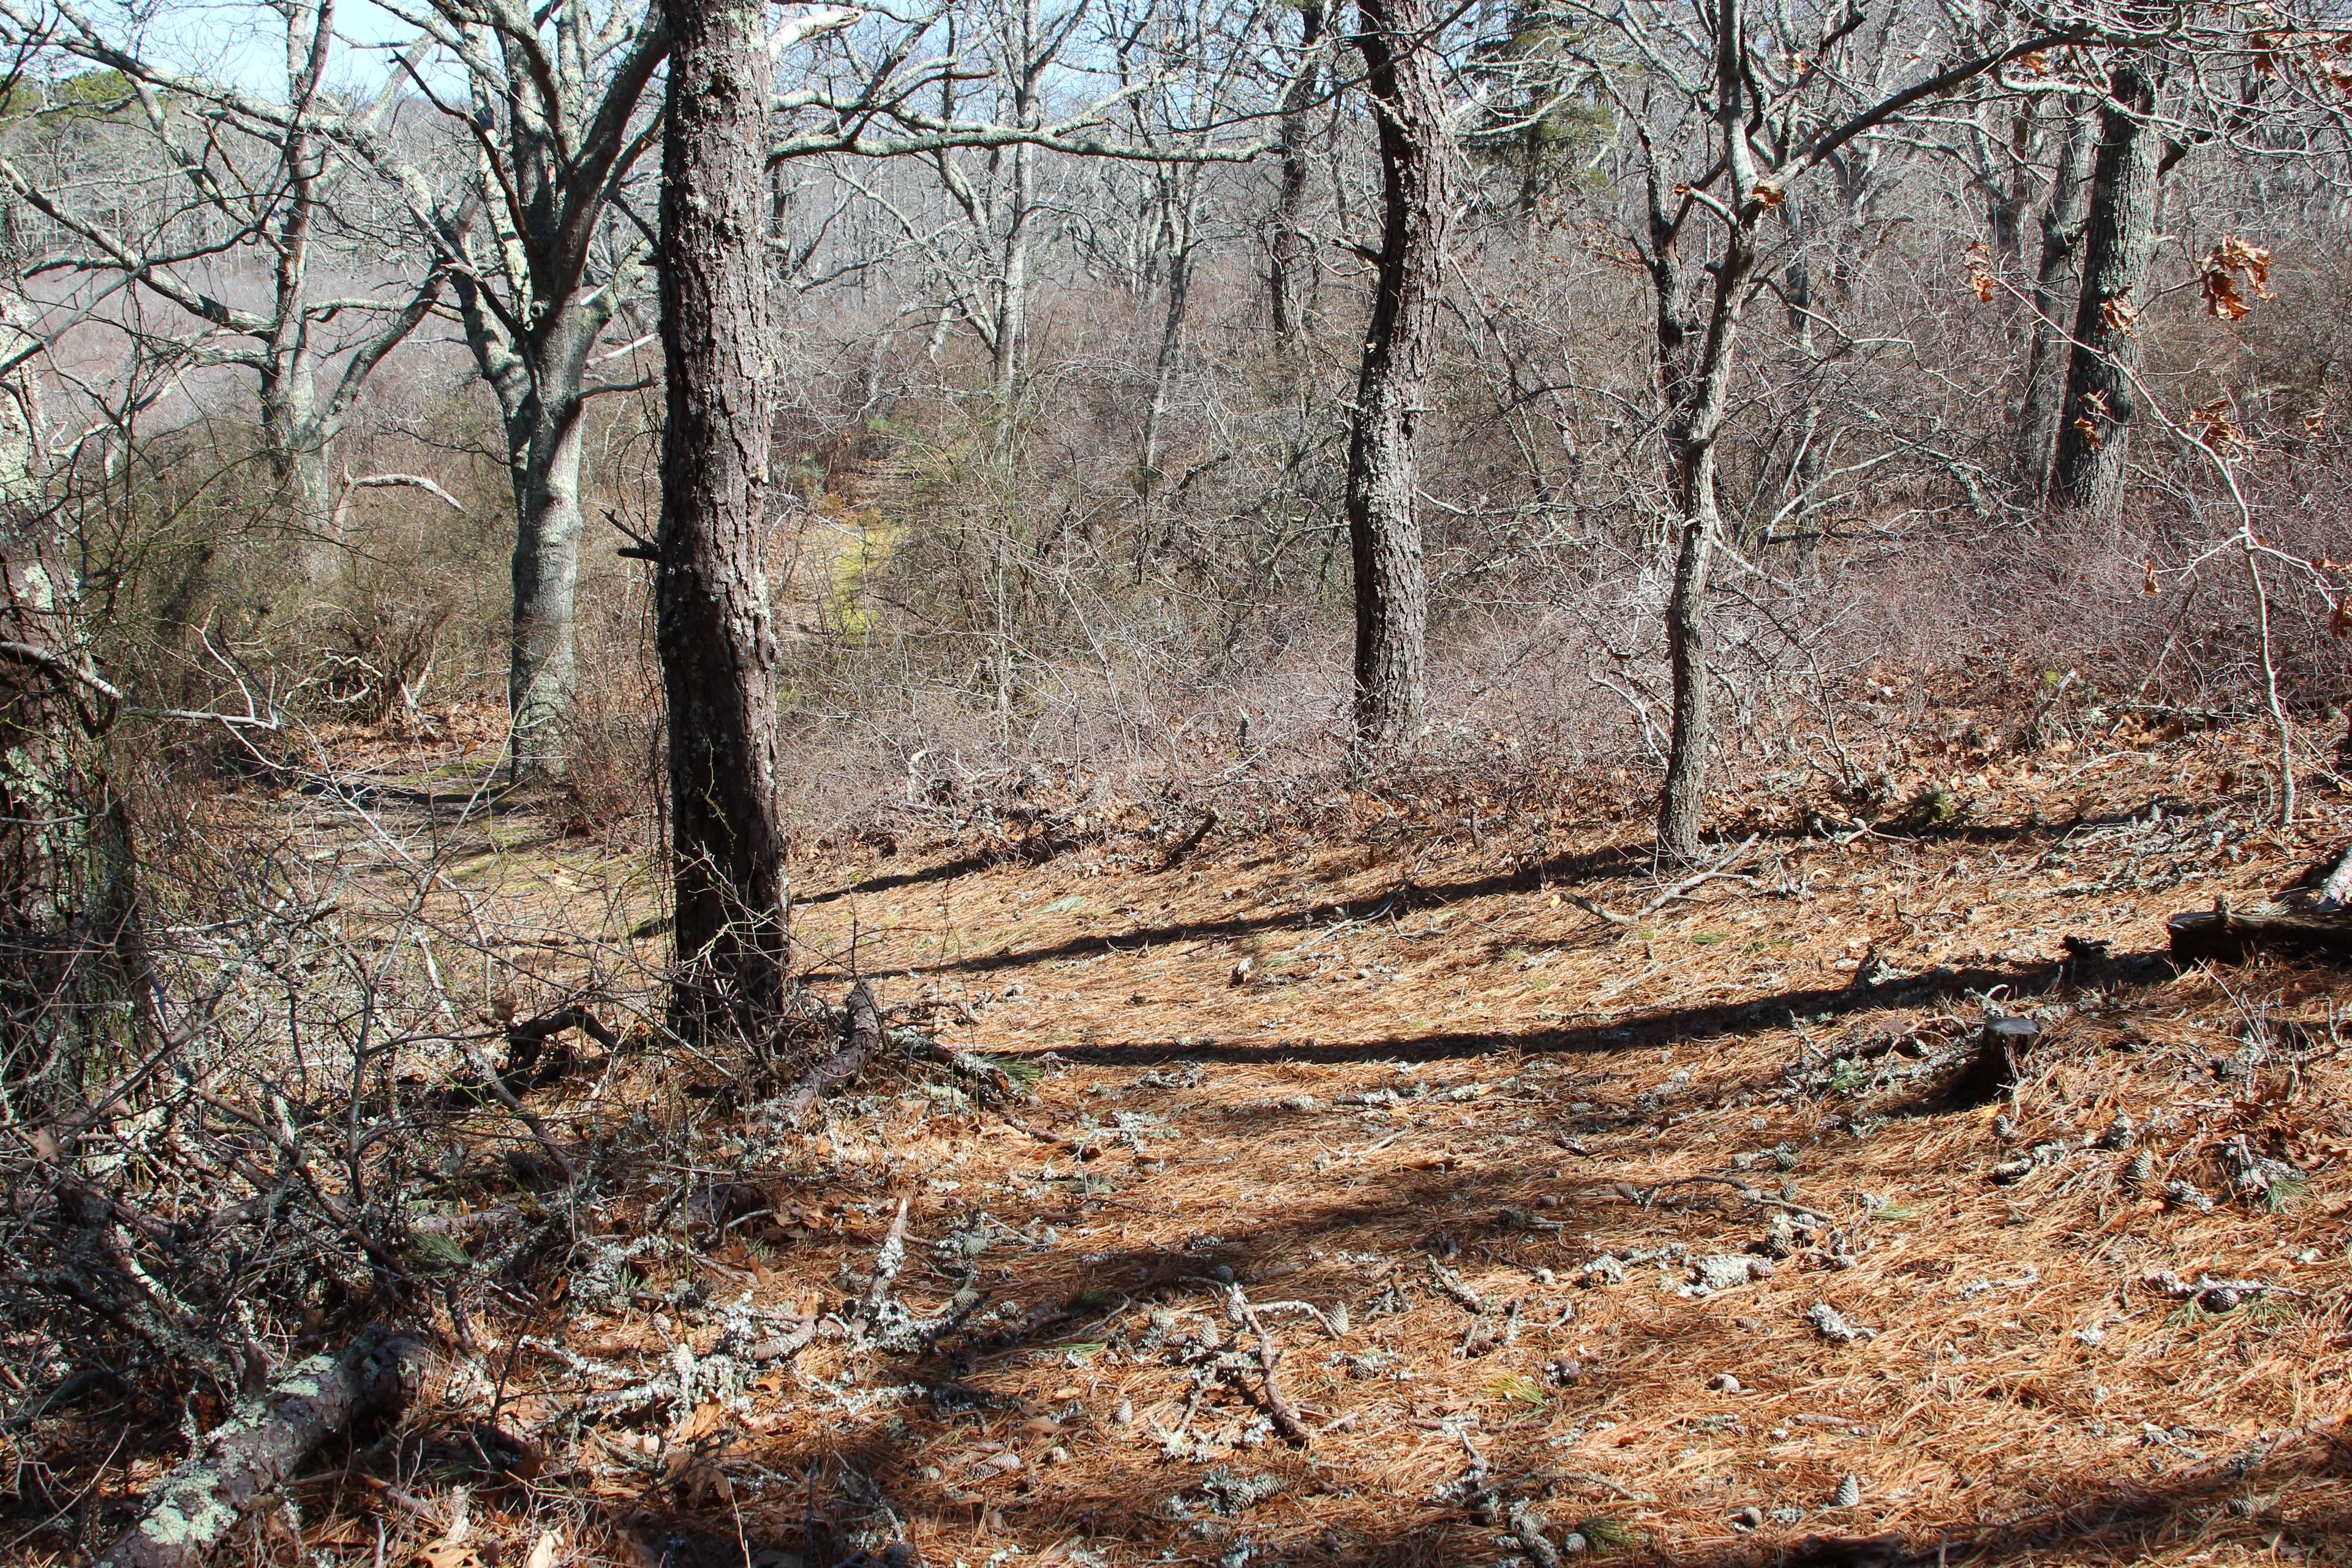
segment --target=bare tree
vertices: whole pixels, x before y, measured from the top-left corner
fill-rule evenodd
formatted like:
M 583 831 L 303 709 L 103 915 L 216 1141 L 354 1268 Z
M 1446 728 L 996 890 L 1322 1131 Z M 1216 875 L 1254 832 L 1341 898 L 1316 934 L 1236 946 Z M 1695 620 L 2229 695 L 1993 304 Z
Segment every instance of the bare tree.
M 411 85 L 457 129 L 469 179 L 442 180 L 394 140 L 342 124 L 332 129 L 408 192 L 416 220 L 436 240 L 477 366 L 498 401 L 516 515 L 508 689 L 516 773 L 560 778 L 567 770 L 577 650 L 574 609 L 583 521 L 583 418 L 592 397 L 642 383 L 598 381 L 593 374 L 601 336 L 640 291 L 650 237 L 625 207 L 630 180 L 660 132 L 641 101 L 669 46 L 664 10 L 646 0 L 619 0 L 602 8 L 573 0 L 537 9 L 521 0 L 437 0 L 414 6 L 393 2 L 384 7 L 409 23 L 461 75 L 463 100 L 444 100 L 425 49 L 400 56 Z
M 1319 96 L 1327 47 L 1327 10 L 1323 0 L 1304 0 L 1297 7 L 1299 29 L 1291 77 L 1280 94 L 1277 143 L 1280 160 L 1276 207 L 1268 235 L 1267 292 L 1271 323 L 1276 332 L 1287 337 L 1299 327 L 1303 284 L 1313 261 L 1312 247 L 1302 227 L 1310 174 L 1308 146 L 1309 115 Z
M 1959 91 L 2008 61 L 2092 36 L 2085 24 L 2020 28 L 1987 42 L 1945 39 L 1944 58 L 1899 85 L 1841 68 L 1873 15 L 1861 5 L 1830 7 L 1807 19 L 1783 10 L 1760 25 L 1744 0 L 1707 0 L 1696 21 L 1682 21 L 1659 5 L 1641 5 L 1602 13 L 1662 93 L 1656 103 L 1616 90 L 1640 144 L 1647 209 L 1642 253 L 1655 300 L 1656 358 L 1676 542 L 1666 626 L 1673 696 L 1669 753 L 1657 824 L 1661 854 L 1685 862 L 1700 855 L 1708 762 L 1714 744 L 1706 601 L 1723 523 L 1718 496 L 1718 444 L 1734 403 L 1737 350 L 1747 307 L 1765 282 L 1770 232 L 1793 184 L 1882 126 Z M 1712 222 L 1717 239 L 1702 281 L 1692 280 L 1685 254 L 1693 220 Z M 1677 172 L 1666 137 L 1693 132 L 1688 163 Z M 1613 80 L 1601 60 L 1587 55 L 1602 83 Z
M 2037 500 L 2047 491 L 2065 396 L 2072 307 L 2079 293 L 2079 263 L 2094 121 L 2086 113 L 2068 114 L 2055 167 L 2039 218 L 2040 244 L 2032 298 L 2033 316 L 2025 388 L 2017 425 L 2014 463 L 2020 479 Z
M 1345 503 L 1352 562 L 1355 635 L 1350 770 L 1363 773 L 1397 760 L 1419 742 L 1426 723 L 1425 666 L 1428 587 L 1423 556 L 1414 434 L 1427 393 L 1452 199 L 1449 163 L 1453 155 L 1436 41 L 1443 13 L 1424 0 L 1359 0 L 1360 28 L 1352 40 L 1364 58 L 1377 126 L 1381 179 L 1382 230 L 1351 428 Z
M 215 220 L 217 228 L 180 219 L 138 234 L 109 220 L 109 199 L 86 211 L 10 158 L 0 158 L 0 182 L 79 246 L 37 259 L 29 273 L 110 277 L 125 281 L 202 323 L 202 358 L 254 374 L 263 452 L 313 581 L 331 571 L 338 551 L 339 487 L 329 457 L 369 379 L 436 308 L 445 275 L 436 264 L 408 270 L 355 237 L 337 245 L 338 197 L 350 195 L 353 171 L 338 160 L 322 123 L 331 117 L 362 137 L 381 137 L 396 102 L 392 85 L 361 103 L 342 103 L 330 93 L 334 0 L 273 0 L 284 29 L 284 99 L 268 101 L 162 67 L 75 8 L 60 7 L 55 21 L 13 4 L 0 4 L 0 33 L 26 49 L 54 38 L 56 49 L 118 74 L 129 103 L 154 141 L 189 209 Z M 249 247 L 268 274 L 267 307 L 251 309 L 205 274 L 222 261 L 238 262 Z M 337 260 L 362 291 L 321 291 L 319 273 Z

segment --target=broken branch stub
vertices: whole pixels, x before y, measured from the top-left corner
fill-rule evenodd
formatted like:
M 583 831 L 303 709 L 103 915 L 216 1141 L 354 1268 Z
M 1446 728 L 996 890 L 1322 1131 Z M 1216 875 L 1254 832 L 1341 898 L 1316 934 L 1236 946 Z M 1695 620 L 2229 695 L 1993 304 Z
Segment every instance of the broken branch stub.
M 149 1491 L 138 1521 L 97 1560 L 96 1568 L 194 1568 L 257 1501 L 282 1487 L 314 1449 L 365 1416 L 396 1412 L 414 1395 L 423 1377 L 425 1346 L 418 1335 L 370 1330 L 336 1358 L 321 1354 L 302 1362 L 277 1379 L 266 1394 L 205 1436 L 199 1447 Z
M 2026 1018 L 1998 1018 L 1988 1021 L 1979 1033 L 1976 1053 L 1954 1088 L 1955 1098 L 1964 1104 L 1984 1104 L 2016 1089 L 2027 1057 L 2041 1037 L 2041 1025 Z

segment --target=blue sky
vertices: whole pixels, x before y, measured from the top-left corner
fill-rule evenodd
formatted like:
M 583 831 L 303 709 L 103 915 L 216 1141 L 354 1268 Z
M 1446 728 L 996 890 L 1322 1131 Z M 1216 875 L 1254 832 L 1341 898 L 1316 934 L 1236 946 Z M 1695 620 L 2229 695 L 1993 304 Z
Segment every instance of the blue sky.
M 144 52 L 148 57 L 190 71 L 226 78 L 250 91 L 271 97 L 281 96 L 285 86 L 285 31 L 278 13 L 254 0 L 167 0 L 145 7 Z M 413 37 L 415 30 L 370 0 L 337 0 L 333 29 L 346 43 L 337 48 L 333 75 L 337 87 L 367 90 L 382 84 L 385 70 L 385 50 L 371 47 L 401 43 Z M 130 35 L 130 8 L 119 3 L 90 8 L 94 16 L 109 16 L 121 25 L 108 28 L 118 38 Z

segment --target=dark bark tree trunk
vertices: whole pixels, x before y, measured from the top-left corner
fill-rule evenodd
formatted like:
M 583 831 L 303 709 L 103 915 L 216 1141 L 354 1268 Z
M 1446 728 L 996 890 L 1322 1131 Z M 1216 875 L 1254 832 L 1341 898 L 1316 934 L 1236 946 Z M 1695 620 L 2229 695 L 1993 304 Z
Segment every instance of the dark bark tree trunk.
M 2137 359 L 2136 294 L 2145 280 L 2153 248 L 2160 130 L 2150 122 L 2161 86 L 2161 65 L 2152 55 L 2124 56 L 2111 71 L 2108 100 L 2101 106 L 2099 141 L 2083 243 L 2082 278 L 2052 484 L 2053 499 L 2099 516 L 2112 514 L 2123 496 L 2129 426 L 2139 411 L 2130 373 Z
M 1425 724 L 1424 673 L 1427 590 L 1416 504 L 1415 426 L 1425 395 L 1451 202 L 1449 156 L 1438 58 L 1430 39 L 1441 15 L 1430 0 L 1360 0 L 1361 30 L 1354 40 L 1365 58 L 1377 119 L 1384 211 L 1382 241 L 1351 429 L 1346 501 L 1354 576 L 1354 707 L 1349 770 L 1359 774 L 1394 760 L 1417 742 Z
M 1307 0 L 1299 6 L 1300 30 L 1297 72 L 1282 97 L 1278 135 L 1280 167 L 1277 207 L 1269 246 L 1269 306 L 1274 331 L 1286 339 L 1300 326 L 1301 289 L 1311 267 L 1311 249 L 1301 226 L 1310 165 L 1307 148 L 1307 111 L 1319 89 L 1326 12 L 1322 0 Z
M 692 1037 L 731 1032 L 757 1041 L 780 1001 L 785 967 L 786 880 L 775 777 L 776 647 L 771 619 L 760 512 L 770 458 L 769 305 L 761 241 L 766 217 L 763 133 L 771 75 L 761 0 L 720 0 L 706 6 L 674 6 L 661 215 L 661 324 L 667 386 L 656 635 L 669 710 L 669 762 L 677 972 L 672 1017 Z
M 2093 123 L 2088 115 L 2077 115 L 2068 123 L 2048 199 L 2040 216 L 2041 244 L 2033 298 L 2035 319 L 2016 437 L 2015 465 L 2021 482 L 2037 500 L 2047 493 L 2064 398 L 2068 356 L 2069 304 L 2080 295 L 2075 266 L 2082 236 Z

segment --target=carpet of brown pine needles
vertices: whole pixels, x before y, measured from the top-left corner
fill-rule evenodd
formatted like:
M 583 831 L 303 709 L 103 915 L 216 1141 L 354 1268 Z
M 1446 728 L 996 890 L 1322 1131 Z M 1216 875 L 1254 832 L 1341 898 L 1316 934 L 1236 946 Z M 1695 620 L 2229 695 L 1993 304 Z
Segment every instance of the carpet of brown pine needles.
M 778 1212 L 682 1261 L 649 1264 L 636 1305 L 583 1315 L 546 1293 L 482 1316 L 417 1425 L 448 1430 L 487 1410 L 547 1454 L 527 1484 L 475 1489 L 454 1531 L 456 1476 L 427 1444 L 405 1474 L 327 1474 L 247 1543 L 262 1559 L 336 1562 L 515 1563 L 543 1539 L 555 1562 L 831 1563 L 877 1519 L 929 1563 L 1486 1563 L 1529 1557 L 1504 1521 L 1520 1500 L 1622 1563 L 1767 1563 L 1817 1537 L 1895 1536 L 1916 1561 L 2214 1564 L 2352 1557 L 2347 1144 L 2352 1144 L 2343 968 L 2276 959 L 2178 971 L 2163 960 L 2168 914 L 2275 891 L 2352 835 L 2352 802 L 2324 795 L 2284 838 L 2261 820 L 2259 737 L 2207 733 L 2067 758 L 1998 761 L 1954 782 L 1950 821 L 1827 837 L 1764 791 L 1727 806 L 1721 876 L 1664 900 L 1641 825 L 1576 814 L 1483 826 L 1458 803 L 1341 803 L 1308 823 L 1220 833 L 1167 869 L 1164 843 L 1109 836 L 1042 864 L 989 863 L 955 840 L 803 865 L 799 918 L 813 986 L 836 1001 L 852 963 L 896 1008 L 920 1003 L 944 1039 L 1038 1068 L 1013 1115 L 953 1102 L 927 1070 L 877 1067 L 811 1130 L 750 1139 L 714 1069 L 672 1057 L 550 1091 L 542 1113 L 578 1131 L 627 1104 L 693 1108 L 688 1170 L 648 1173 L 600 1211 L 623 1234 L 681 1179 L 751 1179 Z M 744 1407 L 577 1421 L 578 1383 L 522 1334 L 645 1368 L 715 1334 L 708 1312 L 661 1306 L 690 1277 L 707 1300 L 836 1309 L 904 1199 L 911 1247 L 902 1296 L 926 1310 L 950 1293 L 930 1246 L 984 1210 L 1000 1226 L 980 1281 L 1028 1327 L 918 1363 L 855 1355 L 826 1339 L 767 1373 Z M 465 883 L 609 932 L 651 889 L 642 867 L 519 833 Z M 1253 1301 L 1347 1309 L 1344 1335 L 1296 1310 L 1265 1317 L 1310 1445 L 1273 1435 L 1249 1378 L 1194 1393 L 1181 1355 L 1205 1332 L 1256 1352 L 1226 1313 L 1228 1280 Z M 2042 1023 L 2015 1090 L 1978 1105 L 1951 1100 L 1952 1060 L 1999 1015 Z M 2219 1312 L 2150 1283 L 2166 1273 L 2269 1286 Z M 1693 1284 L 1696 1261 L 1779 1249 L 1764 1277 L 1711 1292 Z M 2232 1187 L 2237 1142 L 2297 1173 L 2257 1195 Z M 1815 1214 L 1820 1229 L 1770 1245 L 1773 1211 Z M 1280 1489 L 1222 1511 L 1216 1489 L 1263 1478 Z M 1860 1333 L 1834 1343 L 1808 1317 L 1824 1304 Z M 1475 1315 L 1439 1286 L 1434 1263 L 1490 1309 Z M 118 1498 L 169 1459 L 106 1480 Z

